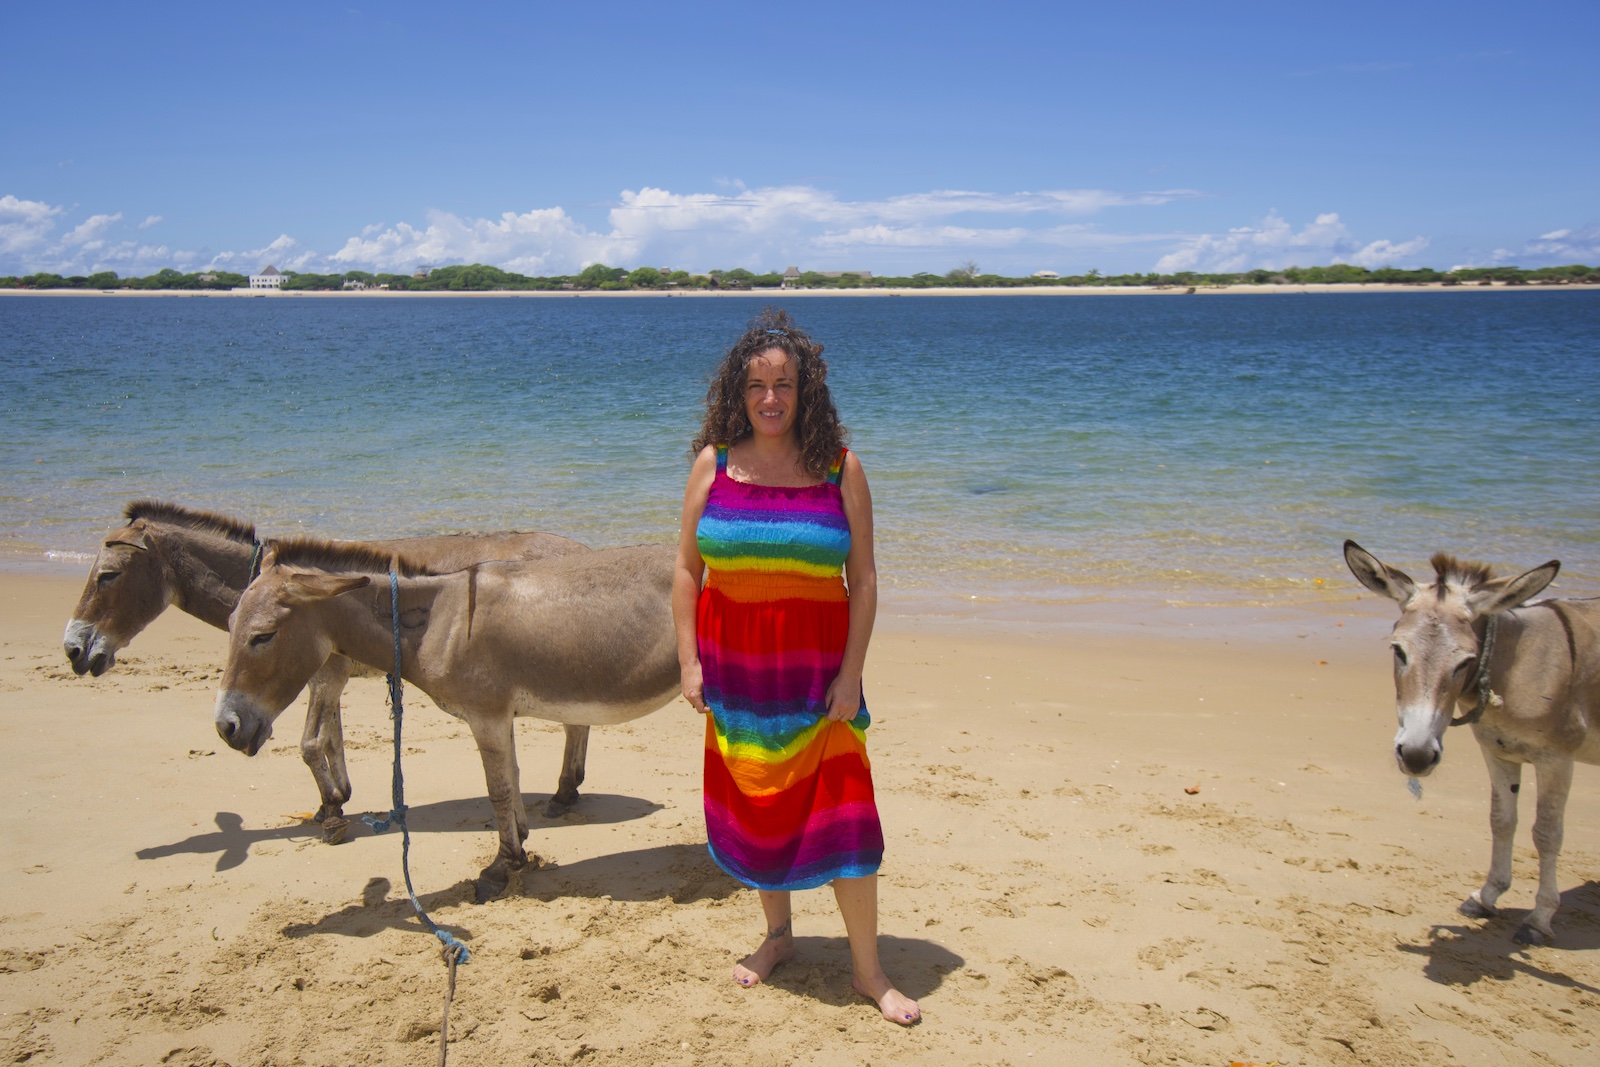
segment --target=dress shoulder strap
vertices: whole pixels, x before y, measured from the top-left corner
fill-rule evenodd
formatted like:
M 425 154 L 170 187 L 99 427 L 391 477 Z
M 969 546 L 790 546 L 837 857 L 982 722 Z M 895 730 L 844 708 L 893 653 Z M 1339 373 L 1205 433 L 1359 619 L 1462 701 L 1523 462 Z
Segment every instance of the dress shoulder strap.
M 716 456 L 716 473 L 725 475 L 729 450 L 729 446 L 725 444 L 715 444 Z
M 838 486 L 841 482 L 844 457 L 848 454 L 848 448 L 841 447 L 839 454 L 834 463 L 830 466 L 826 481 Z

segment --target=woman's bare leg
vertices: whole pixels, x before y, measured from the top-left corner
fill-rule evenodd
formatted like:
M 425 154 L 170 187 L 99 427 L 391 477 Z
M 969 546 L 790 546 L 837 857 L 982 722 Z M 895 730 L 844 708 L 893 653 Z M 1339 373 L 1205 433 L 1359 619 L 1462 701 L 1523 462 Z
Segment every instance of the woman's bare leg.
M 766 923 L 767 935 L 758 949 L 735 966 L 733 973 L 736 981 L 746 987 L 758 984 L 766 979 L 777 965 L 794 957 L 792 926 L 791 895 L 788 891 L 758 891 Z
M 877 939 L 877 878 L 876 874 L 858 878 L 839 878 L 832 883 L 841 914 L 845 923 L 851 951 L 854 989 L 877 1004 L 885 1019 L 908 1026 L 921 1018 L 918 1004 L 896 990 L 884 972 L 879 959 Z

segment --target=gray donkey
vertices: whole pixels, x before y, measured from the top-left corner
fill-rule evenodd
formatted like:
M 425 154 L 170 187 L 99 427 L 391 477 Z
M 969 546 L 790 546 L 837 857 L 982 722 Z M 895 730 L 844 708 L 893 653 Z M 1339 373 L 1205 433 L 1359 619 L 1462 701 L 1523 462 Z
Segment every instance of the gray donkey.
M 243 593 L 230 625 L 229 653 L 214 711 L 218 733 L 234 748 L 254 755 L 270 732 L 272 722 L 334 649 L 377 669 L 394 669 L 396 615 L 401 633 L 401 677 L 469 726 L 477 743 L 498 828 L 499 853 L 477 879 L 476 896 L 480 904 L 504 892 L 511 874 L 524 865 L 528 818 L 522 802 L 513 726 L 516 715 L 585 727 L 630 721 L 664 706 L 679 692 L 680 679 L 670 602 L 675 550 L 671 545 L 600 550 L 535 561 L 482 563 L 450 574 L 430 574 L 422 564 L 361 545 L 300 540 L 268 544 L 260 575 Z M 392 602 L 390 573 L 397 578 L 398 603 Z
M 98 677 L 114 666 L 117 653 L 171 604 L 223 631 L 262 551 L 254 525 L 223 515 L 153 500 L 138 500 L 126 506 L 125 524 L 108 532 L 91 567 L 83 592 L 64 633 L 64 649 L 74 672 Z M 310 680 L 306 724 L 300 743 L 301 753 L 317 784 L 321 803 L 313 818 L 322 824 L 324 839 L 336 844 L 348 828 L 341 809 L 352 793 L 344 755 L 340 698 L 350 676 L 371 676 L 373 670 L 332 653 Z M 453 570 L 490 559 L 537 559 L 589 550 L 581 543 L 552 533 L 507 533 L 442 535 L 372 542 L 380 551 L 399 551 L 437 571 Z M 560 779 L 545 814 L 561 814 L 575 802 L 585 774 L 588 727 L 568 726 Z
M 1600 763 L 1600 599 L 1556 599 L 1527 603 L 1555 578 L 1560 562 L 1552 561 L 1516 576 L 1495 578 L 1488 567 L 1442 554 L 1433 556 L 1434 582 L 1422 585 L 1348 540 L 1343 553 L 1352 573 L 1366 588 L 1397 601 L 1402 612 L 1391 636 L 1399 726 L 1394 748 L 1401 771 L 1418 778 L 1430 773 L 1442 758 L 1446 727 L 1470 724 L 1488 767 L 1491 785 L 1492 854 L 1487 880 L 1459 906 L 1462 913 L 1479 919 L 1496 915 L 1496 902 L 1512 881 L 1511 859 L 1522 764 L 1535 766 L 1538 792 L 1533 838 L 1541 872 L 1535 906 L 1515 936 L 1520 943 L 1547 944 L 1553 937 L 1551 920 L 1559 905 L 1557 863 L 1563 840 L 1564 812 L 1576 762 Z

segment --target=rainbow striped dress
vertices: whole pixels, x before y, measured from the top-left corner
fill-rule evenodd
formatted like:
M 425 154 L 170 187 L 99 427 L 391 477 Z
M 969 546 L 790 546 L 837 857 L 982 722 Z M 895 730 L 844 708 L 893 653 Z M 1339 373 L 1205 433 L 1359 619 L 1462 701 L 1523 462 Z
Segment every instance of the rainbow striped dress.
M 718 446 L 716 476 L 696 532 L 708 575 L 697 604 L 697 632 L 708 715 L 704 759 L 704 805 L 710 854 L 722 869 L 748 886 L 769 890 L 811 889 L 839 878 L 875 874 L 882 860 L 883 841 L 864 741 L 870 719 L 864 704 L 852 722 L 829 722 L 824 694 L 840 668 L 849 627 L 848 596 L 841 572 L 851 540 L 839 483 L 844 450 L 820 485 L 794 488 L 761 486 L 736 481 L 727 472 L 727 447 Z

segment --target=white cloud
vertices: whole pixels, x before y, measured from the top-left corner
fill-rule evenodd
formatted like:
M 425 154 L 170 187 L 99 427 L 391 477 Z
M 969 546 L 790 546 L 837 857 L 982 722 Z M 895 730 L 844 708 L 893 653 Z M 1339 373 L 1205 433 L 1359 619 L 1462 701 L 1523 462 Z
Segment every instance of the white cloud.
M 255 273 L 269 264 L 281 270 L 306 271 L 321 271 L 326 259 L 314 251 L 303 249 L 295 239 L 284 233 L 264 247 L 251 250 L 222 252 L 213 255 L 202 265 L 210 269 L 224 269 L 245 274 Z
M 1409 241 L 1401 242 L 1392 242 L 1386 239 L 1374 241 L 1348 256 L 1344 261 L 1354 265 L 1374 269 L 1382 267 L 1407 265 L 1416 266 L 1415 256 L 1429 246 L 1430 242 L 1427 237 L 1419 236 Z
M 105 247 L 107 232 L 111 226 L 122 219 L 122 215 L 119 213 L 110 215 L 101 214 L 92 216 L 60 238 L 62 247 L 87 252 L 95 252 Z
M 1579 228 L 1562 228 L 1548 232 L 1526 243 L 1519 249 L 1496 249 L 1491 265 L 1511 264 L 1531 268 L 1546 266 L 1563 266 L 1578 263 L 1589 265 L 1600 265 L 1600 224 L 1590 224 Z
M 868 269 L 881 274 L 945 269 L 969 258 L 991 271 L 1020 275 L 1045 267 L 1077 272 L 1094 265 L 1119 270 L 1186 270 L 1227 271 L 1339 262 L 1371 266 L 1405 262 L 1428 247 L 1428 239 L 1358 241 L 1336 214 L 1324 214 L 1297 230 L 1274 212 L 1259 224 L 1216 234 L 1182 234 L 1165 227 L 1107 227 L 1096 217 L 1117 209 L 1139 213 L 1201 196 L 1184 188 L 1127 192 L 1098 189 L 1065 189 L 1003 193 L 944 189 L 853 201 L 808 184 L 753 188 L 720 182 L 713 191 L 681 193 L 650 186 L 621 192 L 599 225 L 575 218 L 559 205 L 480 218 L 430 210 L 421 224 L 405 221 L 371 225 L 331 246 L 313 247 L 286 233 L 260 247 L 206 253 L 118 238 L 164 221 L 153 214 L 135 227 L 120 213 L 94 214 L 58 235 L 66 209 L 10 196 L 0 198 L 0 273 L 86 274 L 101 270 L 144 275 L 164 267 L 256 272 L 269 263 L 283 270 L 333 272 L 359 268 L 390 272 L 476 261 L 531 275 L 573 273 L 594 262 L 630 267 L 646 264 L 694 270 L 740 266 L 752 269 Z M 1566 229 L 1539 238 L 1547 245 L 1600 238 Z
M 1104 247 L 1156 238 L 1098 235 L 1086 224 L 1031 227 L 1015 224 L 1031 217 L 1088 215 L 1113 207 L 1155 206 L 1200 195 L 1187 190 L 1122 193 L 1104 190 L 1062 190 L 1000 194 L 960 190 L 937 190 L 866 201 L 848 201 L 810 185 L 752 189 L 728 182 L 726 192 L 682 193 L 651 187 L 623 191 L 605 219 L 610 229 L 592 229 L 557 207 L 485 218 L 464 218 L 448 212 L 430 212 L 424 227 L 405 222 L 366 228 L 326 259 L 330 269 L 406 270 L 418 266 L 482 261 L 528 274 L 570 273 L 596 261 L 628 266 L 644 263 L 703 270 L 718 266 L 772 269 L 791 264 L 861 266 L 860 256 L 872 253 L 871 270 L 927 269 L 920 252 L 948 250 L 961 256 L 1013 252 L 1032 263 L 1039 255 L 1065 247 Z M 1011 226 L 982 226 L 982 218 L 1012 215 Z
M 335 269 L 367 268 L 382 271 L 408 269 L 423 264 L 484 263 L 527 274 L 565 273 L 591 262 L 632 262 L 637 251 L 617 236 L 592 233 L 558 207 L 522 213 L 506 212 L 497 219 L 464 219 L 447 212 L 430 212 L 428 225 L 421 230 L 403 222 L 390 227 L 368 227 L 358 236 L 350 238 L 328 259 Z
M 64 209 L 36 201 L 23 200 L 11 195 L 0 197 L 0 258 L 0 268 L 13 256 L 42 246 L 55 225 L 54 220 Z
M 1344 263 L 1367 267 L 1408 265 L 1413 257 L 1428 247 L 1429 239 L 1421 235 L 1403 243 L 1382 239 L 1362 244 L 1340 220 L 1338 213 L 1324 213 L 1298 231 L 1274 211 L 1258 226 L 1233 228 L 1223 235 L 1204 234 L 1185 238 L 1178 249 L 1158 259 L 1155 270 L 1164 273 L 1195 271 L 1203 273 L 1232 273 L 1255 269 L 1279 270 L 1290 266 L 1308 266 Z
M 252 273 L 269 263 L 285 270 L 340 271 L 355 268 L 397 272 L 424 265 L 483 262 L 526 274 L 568 274 L 597 261 L 621 266 L 666 265 L 694 270 L 739 266 L 762 270 L 794 265 L 817 269 L 860 267 L 882 273 L 938 269 L 971 257 L 1000 272 L 1030 271 L 1053 262 L 1062 250 L 1094 250 L 1173 241 L 1173 235 L 1105 232 L 1087 218 L 1115 208 L 1151 208 L 1201 195 L 1186 189 L 1125 192 L 1100 189 L 1063 189 L 998 193 L 970 190 L 932 190 L 864 200 L 846 200 L 829 191 L 804 185 L 751 188 L 729 181 L 712 192 L 679 193 L 648 186 L 621 192 L 599 227 L 583 223 L 558 206 L 477 218 L 432 210 L 421 225 L 406 221 L 367 227 L 326 253 L 285 234 L 263 247 L 206 254 L 115 238 L 123 213 L 93 214 L 63 235 L 53 236 L 64 209 L 8 196 L 0 201 L 0 272 L 84 274 L 106 269 L 143 274 L 168 266 L 186 270 L 209 268 Z M 150 214 L 136 228 L 149 229 L 164 219 Z
M 0 273 L 24 274 L 42 271 L 70 275 L 85 275 L 112 269 L 125 275 L 150 273 L 168 266 L 182 267 L 194 254 L 173 251 L 166 246 L 113 240 L 112 233 L 124 216 L 120 213 L 92 215 L 65 233 L 52 238 L 57 219 L 66 213 L 66 209 L 8 195 L 0 198 Z
M 868 267 L 880 273 L 929 269 L 927 252 L 937 251 L 961 258 L 999 256 L 1010 270 L 1033 264 L 1062 248 L 1106 247 L 1156 238 L 1106 234 L 1089 224 L 1038 225 L 1050 216 L 1086 216 L 1113 207 L 1155 206 L 1200 195 L 1188 190 L 1124 193 L 1105 190 L 1058 190 L 1001 194 L 962 190 L 937 190 L 866 201 L 846 201 L 811 186 L 793 186 L 739 190 L 726 194 L 675 194 L 657 188 L 625 192 L 609 217 L 615 234 L 643 249 L 645 261 L 684 262 L 700 270 L 718 263 L 768 269 L 783 265 Z M 984 219 L 1009 215 L 1009 225 L 984 225 Z

